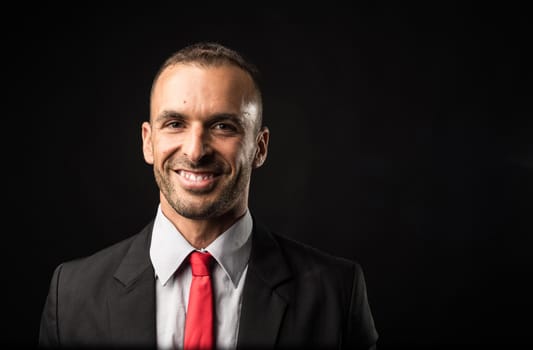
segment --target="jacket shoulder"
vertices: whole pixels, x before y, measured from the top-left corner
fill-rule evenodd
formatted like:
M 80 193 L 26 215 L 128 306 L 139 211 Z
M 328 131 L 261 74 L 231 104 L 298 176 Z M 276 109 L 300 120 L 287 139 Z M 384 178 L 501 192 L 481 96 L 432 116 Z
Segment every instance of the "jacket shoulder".
M 264 237 L 270 237 L 270 241 L 276 243 L 263 246 L 271 251 L 278 251 L 281 255 L 271 252 L 278 260 L 270 265 L 270 269 L 263 269 L 268 272 L 273 271 L 274 266 L 286 266 L 292 277 L 286 283 L 277 285 L 276 292 L 290 303 L 291 307 L 287 310 L 290 319 L 295 320 L 290 329 L 284 330 L 283 336 L 289 342 L 295 339 L 293 335 L 301 333 L 306 335 L 305 341 L 317 345 L 325 344 L 325 348 L 369 349 L 377 343 L 378 335 L 374 323 L 367 296 L 365 278 L 361 264 L 356 260 L 338 256 L 276 232 L 270 231 L 263 226 L 257 228 L 258 234 Z M 296 339 L 297 344 L 303 339 Z M 321 320 L 328 320 L 324 324 Z M 268 238 L 263 239 L 268 242 Z
M 90 255 L 78 258 L 64 262 L 55 269 L 60 272 L 60 280 L 70 282 L 66 285 L 76 288 L 88 287 L 92 285 L 100 285 L 114 275 L 125 257 L 135 244 L 142 242 L 141 245 L 146 245 L 146 255 L 148 255 L 152 223 L 149 223 L 142 231 L 127 238 L 104 248 Z
M 78 270 L 82 270 L 86 273 L 90 272 L 90 269 L 107 267 L 112 269 L 115 261 L 119 262 L 121 257 L 123 257 L 127 252 L 132 242 L 141 234 L 138 233 L 125 239 L 103 248 L 89 255 L 73 259 L 62 263 L 62 272 L 70 271 L 75 272 Z
M 293 267 L 300 267 L 313 270 L 337 270 L 341 273 L 347 273 L 362 272 L 361 264 L 355 260 L 346 258 L 332 254 L 318 248 L 278 233 L 271 233 L 272 237 L 276 240 L 288 263 Z

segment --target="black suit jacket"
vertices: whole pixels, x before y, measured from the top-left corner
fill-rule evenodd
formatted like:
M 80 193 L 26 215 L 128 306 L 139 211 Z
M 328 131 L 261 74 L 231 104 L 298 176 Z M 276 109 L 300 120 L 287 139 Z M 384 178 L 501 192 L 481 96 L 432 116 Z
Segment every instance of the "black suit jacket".
M 364 276 L 360 264 L 345 259 L 334 257 L 269 231 L 254 220 L 251 255 L 244 288 L 237 347 L 241 349 L 300 348 L 315 348 L 374 349 L 378 337 L 367 298 Z M 39 342 L 40 347 L 107 347 L 156 348 L 155 285 L 155 274 L 149 256 L 149 251 L 153 221 L 139 233 L 90 256 L 61 264 L 55 269 L 41 319 Z

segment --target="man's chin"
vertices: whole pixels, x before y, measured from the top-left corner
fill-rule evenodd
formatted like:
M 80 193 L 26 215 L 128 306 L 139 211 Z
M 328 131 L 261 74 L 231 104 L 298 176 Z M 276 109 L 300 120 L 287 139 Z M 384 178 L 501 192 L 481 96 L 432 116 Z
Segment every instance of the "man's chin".
M 180 195 L 178 199 L 173 206 L 175 211 L 182 216 L 191 219 L 199 220 L 212 218 L 218 211 L 219 207 L 216 203 L 216 199 L 208 198 L 207 193 L 197 193 L 191 194 L 188 190 L 187 193 Z
M 213 188 L 190 188 L 188 189 L 183 189 L 183 191 L 187 194 L 193 195 L 204 196 L 209 194 L 213 192 Z
M 195 208 L 189 207 L 181 207 L 176 210 L 178 214 L 188 219 L 195 220 L 205 220 L 210 219 L 216 216 L 217 210 L 211 207 L 204 207 L 200 208 L 194 207 Z

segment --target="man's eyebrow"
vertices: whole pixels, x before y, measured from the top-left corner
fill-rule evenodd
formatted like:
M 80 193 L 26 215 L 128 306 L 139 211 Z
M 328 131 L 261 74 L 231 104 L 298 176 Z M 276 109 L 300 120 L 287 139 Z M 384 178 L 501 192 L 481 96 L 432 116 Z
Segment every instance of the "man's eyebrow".
M 164 111 L 158 115 L 155 119 L 155 122 L 163 122 L 170 119 L 183 119 L 186 117 L 182 114 L 174 111 Z
M 242 119 L 239 115 L 232 113 L 215 113 L 207 118 L 206 123 L 213 123 L 225 121 L 229 121 L 241 126 L 244 124 Z M 155 123 L 163 123 L 168 120 L 183 120 L 187 119 L 187 116 L 181 113 L 174 111 L 167 110 L 159 114 L 155 119 Z
M 215 114 L 210 117 L 209 118 L 210 121 L 222 121 L 227 120 L 232 121 L 236 123 L 241 124 L 242 123 L 241 119 L 238 115 L 230 113 L 219 113 Z

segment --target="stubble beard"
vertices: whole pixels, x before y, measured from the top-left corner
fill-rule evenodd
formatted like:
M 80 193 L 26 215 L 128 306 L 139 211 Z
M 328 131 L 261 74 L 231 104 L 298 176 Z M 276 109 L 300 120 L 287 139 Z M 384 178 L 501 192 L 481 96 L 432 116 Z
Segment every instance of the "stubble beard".
M 162 172 L 158 169 L 154 167 L 154 173 L 156 181 L 162 194 L 173 209 L 180 215 L 189 219 L 198 220 L 202 220 L 214 218 L 222 216 L 235 207 L 242 198 L 247 195 L 252 168 L 250 164 L 246 164 L 241 169 L 228 183 L 222 184 L 218 183 L 216 187 L 223 186 L 219 191 L 219 194 L 213 199 L 203 201 L 199 204 L 193 203 L 185 198 L 181 198 L 177 191 L 176 186 L 180 186 L 172 182 L 171 178 L 176 175 L 172 169 L 166 168 Z M 187 191 L 189 196 L 202 196 L 207 194 L 199 192 Z

